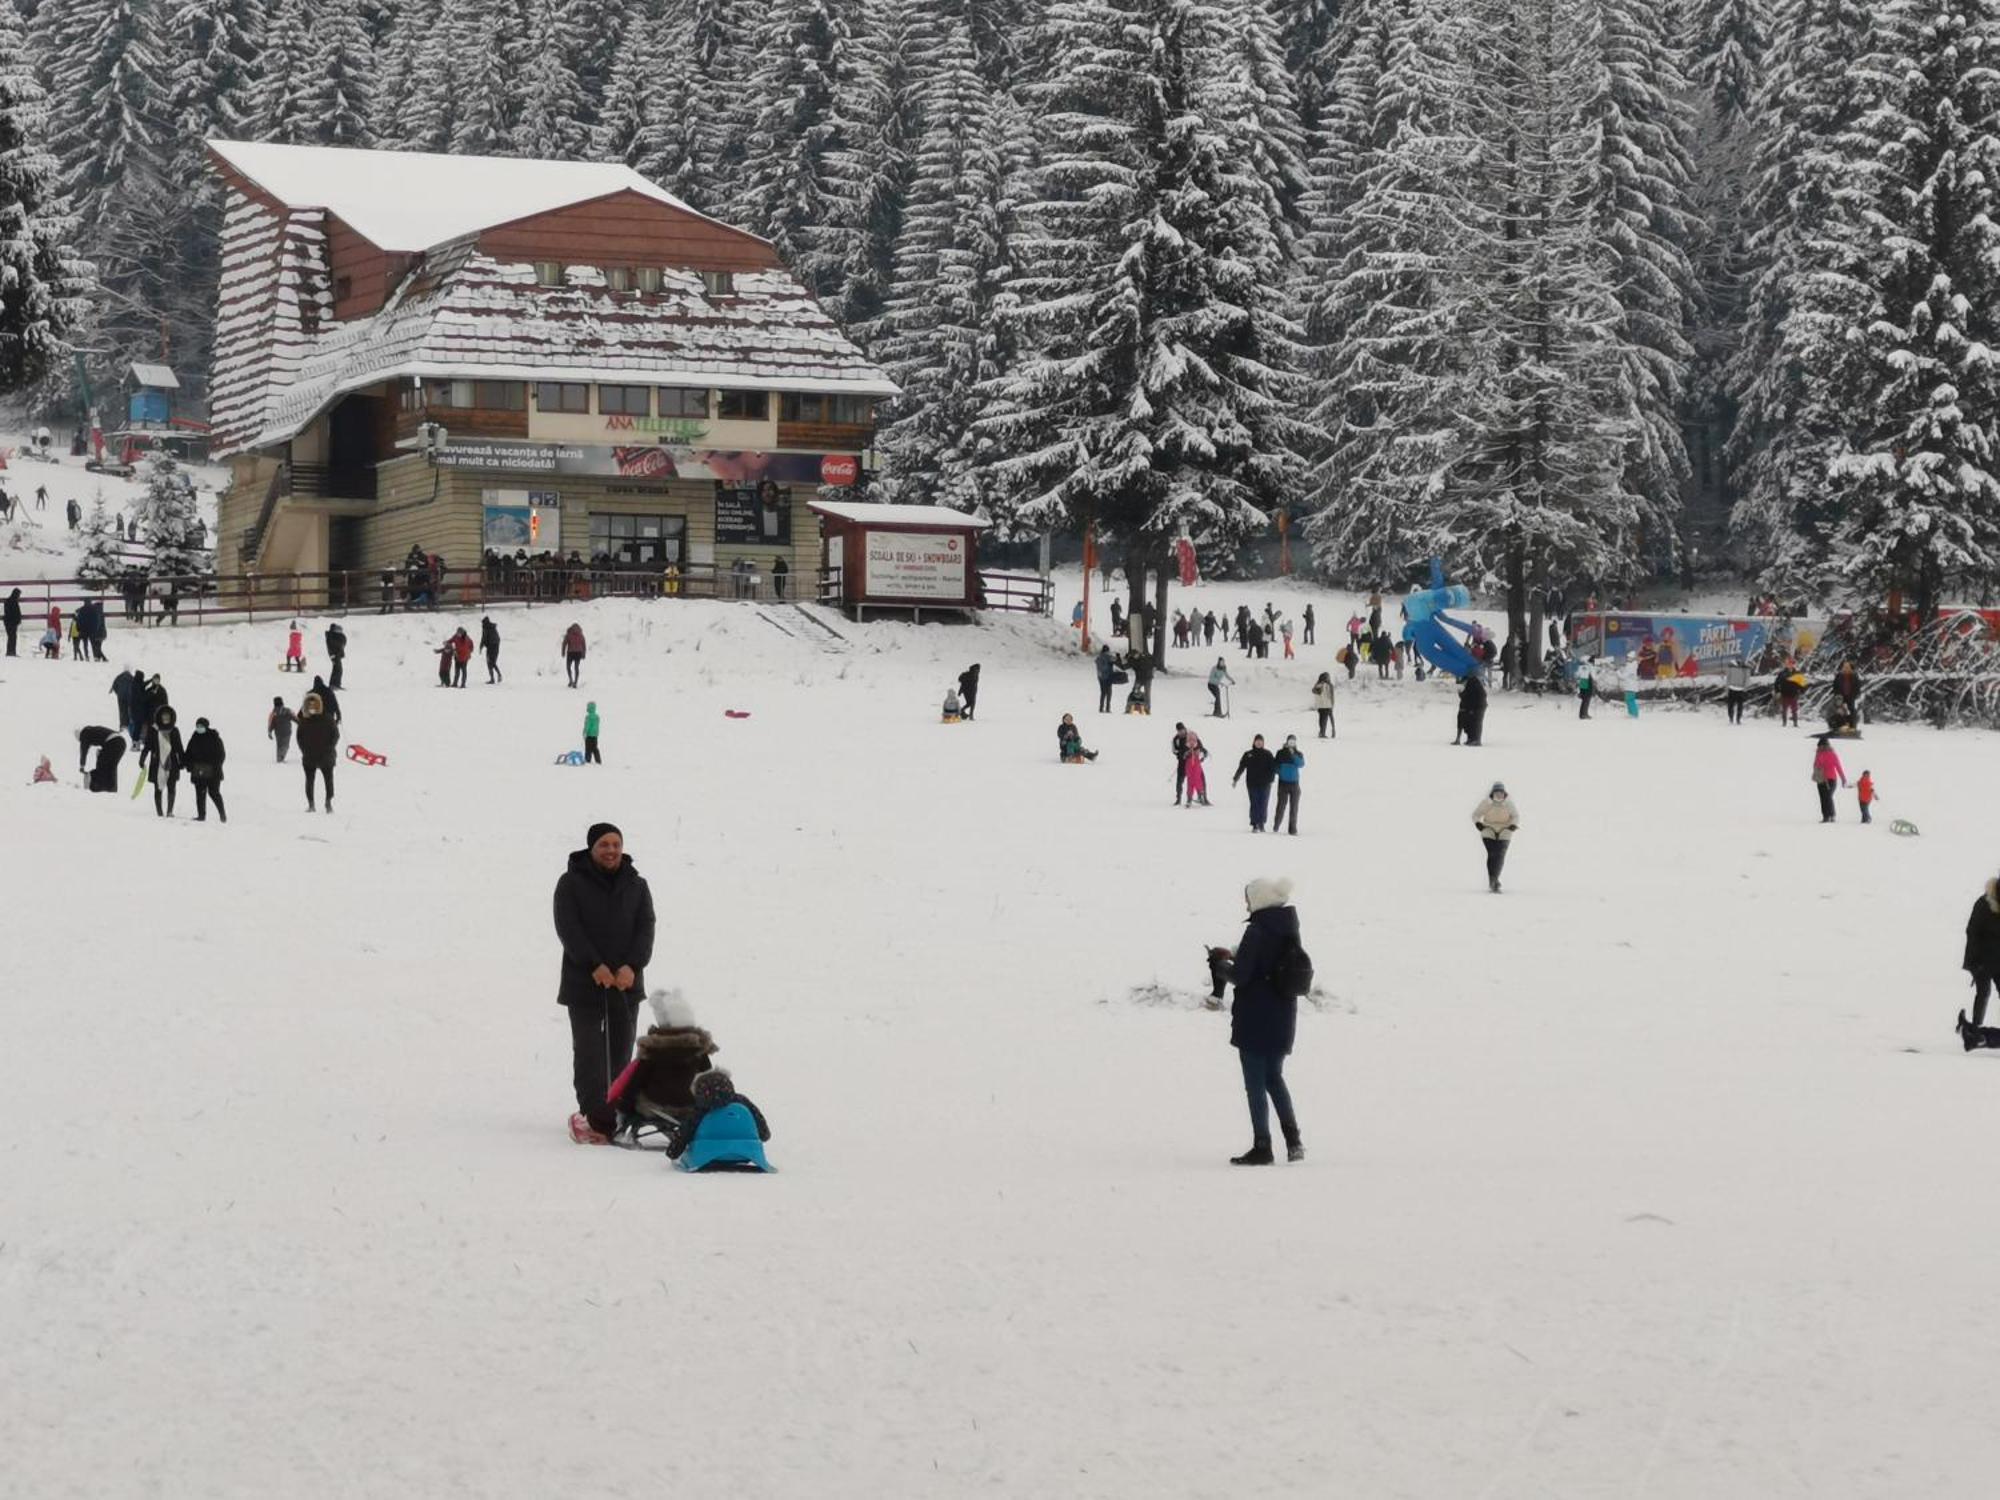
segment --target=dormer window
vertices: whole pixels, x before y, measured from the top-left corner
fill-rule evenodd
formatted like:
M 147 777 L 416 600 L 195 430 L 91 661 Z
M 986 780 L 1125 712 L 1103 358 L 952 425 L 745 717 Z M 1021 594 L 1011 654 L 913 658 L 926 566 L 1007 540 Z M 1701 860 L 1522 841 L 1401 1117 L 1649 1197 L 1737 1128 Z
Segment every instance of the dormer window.
M 547 287 L 561 286 L 565 284 L 567 268 L 561 261 L 536 261 L 535 266 L 536 281 L 539 285 Z
M 605 270 L 606 285 L 613 292 L 626 292 L 632 290 L 633 278 L 631 269 L 627 267 L 610 267 Z
M 703 270 L 701 274 L 705 294 L 710 298 L 731 296 L 735 294 L 734 273 L 729 271 Z
M 657 293 L 662 289 L 663 275 L 660 267 L 644 266 L 635 269 L 634 274 L 637 290 L 643 293 Z

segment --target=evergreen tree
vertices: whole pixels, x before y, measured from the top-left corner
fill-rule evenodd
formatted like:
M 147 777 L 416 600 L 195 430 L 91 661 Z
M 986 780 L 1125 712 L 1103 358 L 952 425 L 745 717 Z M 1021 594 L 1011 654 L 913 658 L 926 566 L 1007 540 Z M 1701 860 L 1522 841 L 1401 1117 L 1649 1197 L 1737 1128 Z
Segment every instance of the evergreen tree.
M 523 157 L 565 159 L 580 158 L 588 144 L 587 99 L 576 67 L 582 44 L 571 28 L 571 16 L 564 0 L 527 0 L 513 86 L 515 99 L 510 129 L 511 153 Z
M 1870 49 L 1857 71 L 1868 102 L 1850 136 L 1849 159 L 1880 164 L 1860 185 L 1870 194 L 1851 223 L 1860 253 L 1850 263 L 1862 279 L 1851 300 L 1868 313 L 1847 335 L 1860 352 L 1861 380 L 1847 405 L 1847 448 L 1829 466 L 1839 520 L 1834 542 L 1843 578 L 1866 606 L 1896 595 L 1924 621 L 1932 617 L 1949 589 L 1990 590 L 2000 570 L 2000 457 L 2000 366 L 2000 40 L 2000 0 L 1962 0 L 1945 8 L 1920 0 L 1890 0 L 1875 11 Z
M 258 138 L 278 144 L 312 144 L 318 141 L 319 120 L 312 99 L 319 63 L 312 19 L 314 0 L 275 0 L 267 29 L 262 76 L 255 93 Z
M 784 262 L 816 298 L 835 291 L 841 267 L 838 249 L 828 252 L 826 226 L 834 222 L 837 208 L 831 178 L 834 161 L 850 145 L 851 127 L 836 110 L 849 62 L 849 27 L 833 0 L 771 0 L 759 37 L 757 58 L 749 93 L 761 105 L 748 143 L 746 188 L 737 210 L 737 222 L 771 241 Z
M 118 578 L 124 566 L 119 541 L 100 489 L 96 492 L 83 528 L 86 541 L 85 550 L 77 566 L 77 578 L 96 589 L 102 590 Z
M 87 316 L 90 269 L 71 247 L 76 225 L 57 189 L 58 164 L 47 148 L 49 112 L 46 96 L 27 65 L 20 24 L 11 6 L 0 6 L 0 393 L 13 394 L 42 379 L 67 352 L 75 333 Z
M 319 144 L 352 147 L 373 145 L 372 118 L 375 60 L 368 24 L 359 0 L 314 0 L 311 40 L 312 66 L 302 103 L 313 123 L 312 139 Z
M 460 0 L 447 11 L 451 23 L 446 41 L 452 97 L 446 110 L 450 120 L 447 148 L 454 154 L 485 155 L 514 155 L 508 117 L 513 93 L 511 74 L 518 33 L 519 14 L 501 0 Z
M 827 275 L 827 311 L 843 323 L 860 327 L 881 313 L 891 277 L 891 262 L 902 227 L 918 131 L 916 66 L 912 58 L 912 13 L 933 0 L 861 0 L 864 25 L 857 31 L 836 112 L 853 123 L 846 144 L 828 158 L 830 217 L 819 232 L 819 250 L 833 268 Z
M 1290 261 L 1310 226 L 1308 147 L 1291 78 L 1283 58 L 1283 42 L 1273 0 L 1228 0 L 1229 68 L 1221 84 L 1222 104 L 1235 144 L 1232 159 L 1244 165 L 1246 182 L 1266 198 L 1263 214 L 1272 227 L 1285 260 Z
M 198 515 L 194 493 L 184 470 L 172 456 L 161 449 L 146 461 L 144 472 L 145 490 L 140 500 L 138 522 L 142 536 L 154 553 L 149 571 L 153 578 L 186 580 L 197 574 L 204 562 L 197 544 Z

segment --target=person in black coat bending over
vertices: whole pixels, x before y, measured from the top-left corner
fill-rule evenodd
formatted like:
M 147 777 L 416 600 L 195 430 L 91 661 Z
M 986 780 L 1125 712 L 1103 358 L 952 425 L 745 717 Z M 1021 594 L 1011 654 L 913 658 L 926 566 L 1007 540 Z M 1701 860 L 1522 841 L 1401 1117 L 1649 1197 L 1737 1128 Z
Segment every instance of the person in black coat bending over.
M 1972 908 L 1966 928 L 1966 939 L 1962 966 L 1970 975 L 1975 991 L 1970 1022 L 1963 1010 L 1958 1013 L 1958 1028 L 1967 1050 L 1982 1046 L 1991 1047 L 2000 1046 L 2000 1031 L 1984 1028 L 1985 1015 L 1993 986 L 2000 978 L 2000 878 L 1987 880 L 1984 892 Z
M 621 831 L 611 823 L 597 823 L 588 830 L 586 848 L 573 852 L 554 893 L 554 924 L 563 950 L 558 1002 L 568 1010 L 573 1040 L 573 1080 L 577 1109 L 568 1122 L 572 1139 L 581 1144 L 607 1144 L 616 1127 L 615 1113 L 606 1098 L 611 1082 L 632 1058 L 637 1008 L 644 993 L 644 969 L 652 954 L 657 920 L 649 888 L 624 852 Z
M 1292 952 L 1301 946 L 1298 913 L 1288 902 L 1293 886 L 1288 878 L 1252 880 L 1244 889 L 1250 919 L 1228 966 L 1236 988 L 1231 1010 L 1231 1045 L 1237 1049 L 1254 1133 L 1251 1150 L 1230 1160 L 1237 1165 L 1270 1165 L 1273 1161 L 1268 1109 L 1275 1107 L 1290 1161 L 1303 1160 L 1304 1148 L 1282 1066 L 1294 1043 L 1298 995 L 1288 992 L 1282 977 Z

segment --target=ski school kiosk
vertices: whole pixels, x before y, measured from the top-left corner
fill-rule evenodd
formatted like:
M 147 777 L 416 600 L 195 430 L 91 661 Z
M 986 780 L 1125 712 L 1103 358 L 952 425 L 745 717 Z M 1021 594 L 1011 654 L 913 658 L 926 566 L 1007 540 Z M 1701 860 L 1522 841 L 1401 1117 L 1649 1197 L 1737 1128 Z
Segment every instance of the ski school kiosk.
M 944 507 L 819 501 L 808 504 L 821 521 L 821 603 L 836 605 L 859 621 L 870 610 L 910 611 L 920 624 L 925 612 L 971 615 L 982 606 L 976 554 L 978 532 L 989 524 L 976 517 Z

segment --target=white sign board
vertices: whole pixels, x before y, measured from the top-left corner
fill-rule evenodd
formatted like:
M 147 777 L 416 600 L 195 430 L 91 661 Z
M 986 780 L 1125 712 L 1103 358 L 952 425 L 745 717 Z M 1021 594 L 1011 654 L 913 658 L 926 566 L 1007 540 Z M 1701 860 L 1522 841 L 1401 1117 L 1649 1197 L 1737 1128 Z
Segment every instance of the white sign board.
M 966 555 L 969 540 L 964 534 L 924 533 L 870 530 L 863 533 L 864 563 L 864 595 L 870 599 L 932 599 L 963 603 L 966 597 Z

